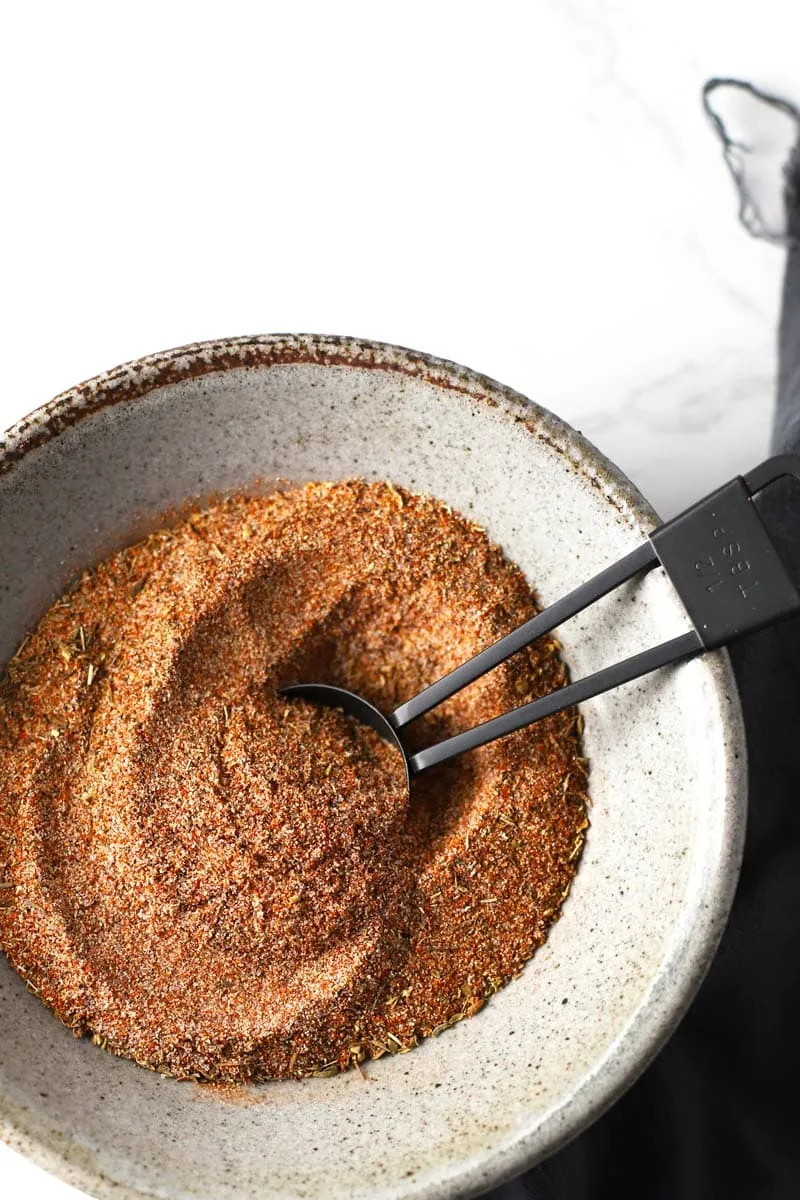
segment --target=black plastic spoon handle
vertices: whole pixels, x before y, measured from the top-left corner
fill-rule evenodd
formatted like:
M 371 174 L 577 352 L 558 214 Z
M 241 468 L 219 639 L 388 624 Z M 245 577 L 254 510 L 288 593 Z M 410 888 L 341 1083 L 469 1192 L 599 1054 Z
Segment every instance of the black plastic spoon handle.
M 697 632 L 692 630 L 669 641 L 633 656 L 477 726 L 408 757 L 408 768 L 411 776 L 506 735 L 580 702 L 584 701 L 660 668 L 703 652 L 705 648 Z
M 800 458 L 786 454 L 766 461 L 747 474 L 736 478 L 654 531 L 642 545 L 403 704 L 388 717 L 361 696 L 335 685 L 297 684 L 282 689 L 283 694 L 303 697 L 338 707 L 371 725 L 402 753 L 408 778 L 550 715 L 675 662 L 712 650 L 800 611 L 800 590 L 789 575 L 752 499 L 782 475 L 800 476 Z M 661 563 L 694 626 L 692 630 L 469 730 L 409 756 L 398 736 L 398 730 L 635 575 Z
M 551 605 L 529 621 L 520 626 L 438 680 L 393 711 L 387 718 L 394 729 L 399 730 L 491 670 L 523 648 L 591 605 L 639 572 L 658 566 L 658 556 L 650 542 L 646 541 L 634 550 Z

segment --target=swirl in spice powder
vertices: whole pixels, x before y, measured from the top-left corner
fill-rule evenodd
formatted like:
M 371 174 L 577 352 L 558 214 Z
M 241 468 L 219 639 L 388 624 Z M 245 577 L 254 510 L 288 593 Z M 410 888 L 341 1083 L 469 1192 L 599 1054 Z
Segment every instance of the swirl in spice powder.
M 574 710 L 559 714 L 416 779 L 408 796 L 398 752 L 342 713 L 279 697 L 279 686 L 300 679 L 322 679 L 356 690 L 387 711 L 536 612 L 535 599 L 523 576 L 478 527 L 437 501 L 381 483 L 314 484 L 271 497 L 233 497 L 108 558 L 57 601 L 12 659 L 0 687 L 0 941 L 16 970 L 69 1027 L 113 1051 L 174 1077 L 223 1082 L 327 1074 L 387 1053 L 401 1053 L 480 1009 L 488 997 L 522 969 L 557 917 L 578 863 L 586 825 L 586 772 Z M 404 735 L 415 749 L 564 685 L 566 675 L 555 640 L 546 637 L 414 724 Z

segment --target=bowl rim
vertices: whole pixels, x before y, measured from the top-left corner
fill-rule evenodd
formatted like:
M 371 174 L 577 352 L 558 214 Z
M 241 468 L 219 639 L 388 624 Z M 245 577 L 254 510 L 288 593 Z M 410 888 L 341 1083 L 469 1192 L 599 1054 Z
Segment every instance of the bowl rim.
M 270 334 L 238 336 L 188 344 L 133 360 L 68 389 L 12 425 L 0 438 L 0 477 L 10 472 L 25 456 L 93 414 L 120 403 L 137 400 L 161 387 L 238 368 L 302 364 L 364 368 L 411 376 L 503 410 L 566 459 L 583 478 L 599 490 L 633 530 L 644 536 L 659 522 L 657 514 L 626 475 L 568 423 L 519 392 L 480 373 L 450 361 L 396 345 L 342 335 Z M 507 1147 L 492 1147 L 479 1162 L 472 1156 L 422 1191 L 425 1195 L 443 1197 L 474 1195 L 498 1185 L 555 1153 L 589 1126 L 628 1089 L 651 1062 L 682 1019 L 706 974 L 727 922 L 738 879 L 743 848 L 747 800 L 747 759 L 743 718 L 734 674 L 726 650 L 704 657 L 716 692 L 726 703 L 721 705 L 725 750 L 725 817 L 719 840 L 718 870 L 708 893 L 708 903 L 681 960 L 657 995 L 652 985 L 639 1010 L 601 1065 L 568 1101 L 569 1108 L 543 1150 L 539 1131 L 523 1133 Z M 0 1111 L 0 1138 L 54 1176 L 97 1197 L 136 1200 L 156 1194 L 109 1179 L 98 1166 L 90 1166 L 85 1151 L 76 1159 L 67 1146 L 57 1149 L 21 1119 Z

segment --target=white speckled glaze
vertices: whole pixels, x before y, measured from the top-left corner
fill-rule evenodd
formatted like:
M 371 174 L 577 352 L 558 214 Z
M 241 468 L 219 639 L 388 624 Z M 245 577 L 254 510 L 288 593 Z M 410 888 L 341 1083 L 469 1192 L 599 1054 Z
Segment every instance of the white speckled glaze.
M 728 659 L 719 653 L 658 674 L 584 706 L 593 803 L 587 847 L 562 917 L 526 971 L 477 1015 L 414 1051 L 329 1080 L 268 1084 L 253 1090 L 252 1104 L 151 1074 L 72 1037 L 22 984 L 4 960 L 0 968 L 0 1131 L 9 1142 L 58 1175 L 98 1197 L 228 1200 L 251 1198 L 451 1197 L 475 1194 L 546 1156 L 590 1122 L 632 1082 L 672 1030 L 698 987 L 726 921 L 738 872 L 745 820 L 745 755 L 740 711 Z M 576 432 L 522 396 L 460 367 L 401 349 L 346 339 L 278 335 L 191 346 L 117 369 L 65 394 L 9 432 L 0 446 L 0 663 L 75 571 L 147 528 L 162 511 L 191 497 L 277 479 L 383 477 L 438 496 L 482 523 L 550 601 L 638 544 L 656 518 L 634 488 Z M 686 617 L 662 572 L 655 572 L 565 625 L 559 633 L 574 677 L 686 628 Z

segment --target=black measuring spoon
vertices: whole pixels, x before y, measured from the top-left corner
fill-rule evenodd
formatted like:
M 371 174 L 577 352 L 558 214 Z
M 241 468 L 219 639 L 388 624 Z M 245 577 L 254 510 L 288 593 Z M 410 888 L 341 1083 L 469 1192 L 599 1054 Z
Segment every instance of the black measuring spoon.
M 782 475 L 800 476 L 800 457 L 782 454 L 735 478 L 681 514 L 654 530 L 643 544 L 386 715 L 359 694 L 325 683 L 299 683 L 282 688 L 280 693 L 337 708 L 370 726 L 401 752 L 409 782 L 414 775 L 576 704 L 663 667 L 710 651 L 800 611 L 800 593 L 788 575 L 752 499 Z M 407 752 L 398 734 L 404 727 L 516 653 L 636 575 L 661 565 L 682 601 L 693 626 L 692 630 L 411 755 Z

